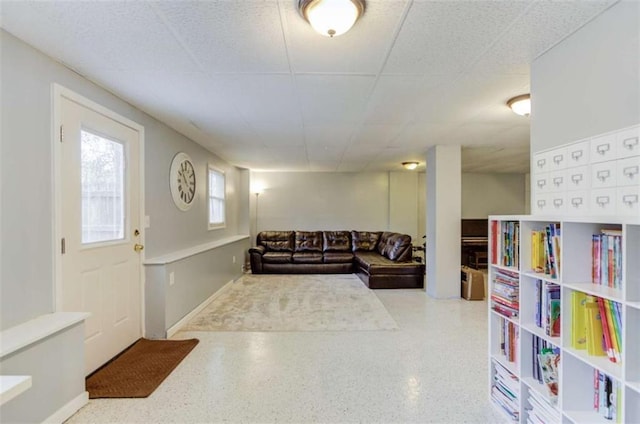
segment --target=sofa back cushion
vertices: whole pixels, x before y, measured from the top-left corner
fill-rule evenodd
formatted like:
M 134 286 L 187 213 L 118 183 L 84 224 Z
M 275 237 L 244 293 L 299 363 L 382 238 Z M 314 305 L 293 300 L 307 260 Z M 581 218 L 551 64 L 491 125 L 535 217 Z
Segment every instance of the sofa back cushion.
M 322 252 L 323 242 L 323 236 L 321 231 L 295 231 L 295 252 Z
M 353 251 L 373 251 L 375 250 L 380 238 L 381 232 L 354 231 L 351 232 L 352 238 L 352 247 Z
M 323 231 L 323 252 L 351 252 L 351 235 L 349 231 Z
M 395 233 L 389 232 L 384 232 L 380 235 L 380 239 L 377 246 L 376 251 L 380 254 L 386 257 L 388 256 L 388 252 L 390 248 L 389 243 L 388 245 L 389 239 Z
M 293 252 L 294 246 L 294 231 L 265 231 L 259 233 L 257 237 L 257 245 L 262 245 L 266 247 L 267 251 Z
M 392 233 L 387 239 L 385 252 L 384 256 L 394 261 L 410 261 L 412 257 L 412 251 L 411 238 L 409 235 L 396 233 Z

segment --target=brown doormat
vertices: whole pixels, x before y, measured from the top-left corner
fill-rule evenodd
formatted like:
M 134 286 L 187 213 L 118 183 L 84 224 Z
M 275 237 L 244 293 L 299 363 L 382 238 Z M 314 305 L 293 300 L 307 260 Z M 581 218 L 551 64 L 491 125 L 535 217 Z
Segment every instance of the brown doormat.
M 105 365 L 86 378 L 86 389 L 89 393 L 89 398 L 137 398 L 148 397 L 198 343 L 199 339 L 177 340 L 150 340 L 142 338 Z

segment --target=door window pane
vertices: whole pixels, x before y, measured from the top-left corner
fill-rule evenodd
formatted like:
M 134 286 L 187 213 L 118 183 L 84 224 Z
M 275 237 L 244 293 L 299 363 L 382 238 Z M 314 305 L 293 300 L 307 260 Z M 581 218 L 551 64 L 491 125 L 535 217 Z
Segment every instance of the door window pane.
M 123 144 L 86 131 L 81 130 L 81 175 L 82 197 L 82 244 L 117 240 L 124 239 L 124 212 L 125 204 L 124 191 L 125 169 Z

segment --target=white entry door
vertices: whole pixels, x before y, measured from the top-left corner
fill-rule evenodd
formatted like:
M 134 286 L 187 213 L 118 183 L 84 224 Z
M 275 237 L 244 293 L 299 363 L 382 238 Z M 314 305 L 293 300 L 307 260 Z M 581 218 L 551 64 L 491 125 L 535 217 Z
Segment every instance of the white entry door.
M 60 101 L 60 114 L 62 123 L 59 161 L 61 185 L 60 196 L 60 262 L 61 266 L 58 301 L 62 311 L 90 312 L 91 316 L 85 321 L 85 354 L 86 374 L 91 373 L 141 337 L 141 269 L 140 188 L 139 160 L 141 135 L 139 131 L 63 96 Z

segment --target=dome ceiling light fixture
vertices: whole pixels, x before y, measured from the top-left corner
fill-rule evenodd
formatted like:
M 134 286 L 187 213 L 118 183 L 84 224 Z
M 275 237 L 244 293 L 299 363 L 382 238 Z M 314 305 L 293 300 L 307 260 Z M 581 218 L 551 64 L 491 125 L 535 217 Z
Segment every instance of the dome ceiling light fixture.
M 416 169 L 419 164 L 419 162 L 411 161 L 407 162 L 402 162 L 402 166 L 406 169 L 408 170 L 412 170 Z
M 515 113 L 522 116 L 530 116 L 531 108 L 530 94 L 524 94 L 515 97 L 509 100 L 507 104 L 512 110 Z
M 357 20 L 364 12 L 365 5 L 364 0 L 299 0 L 298 4 L 298 8 L 301 14 L 310 24 L 314 30 L 320 34 L 331 38 L 346 33 L 354 25 Z

